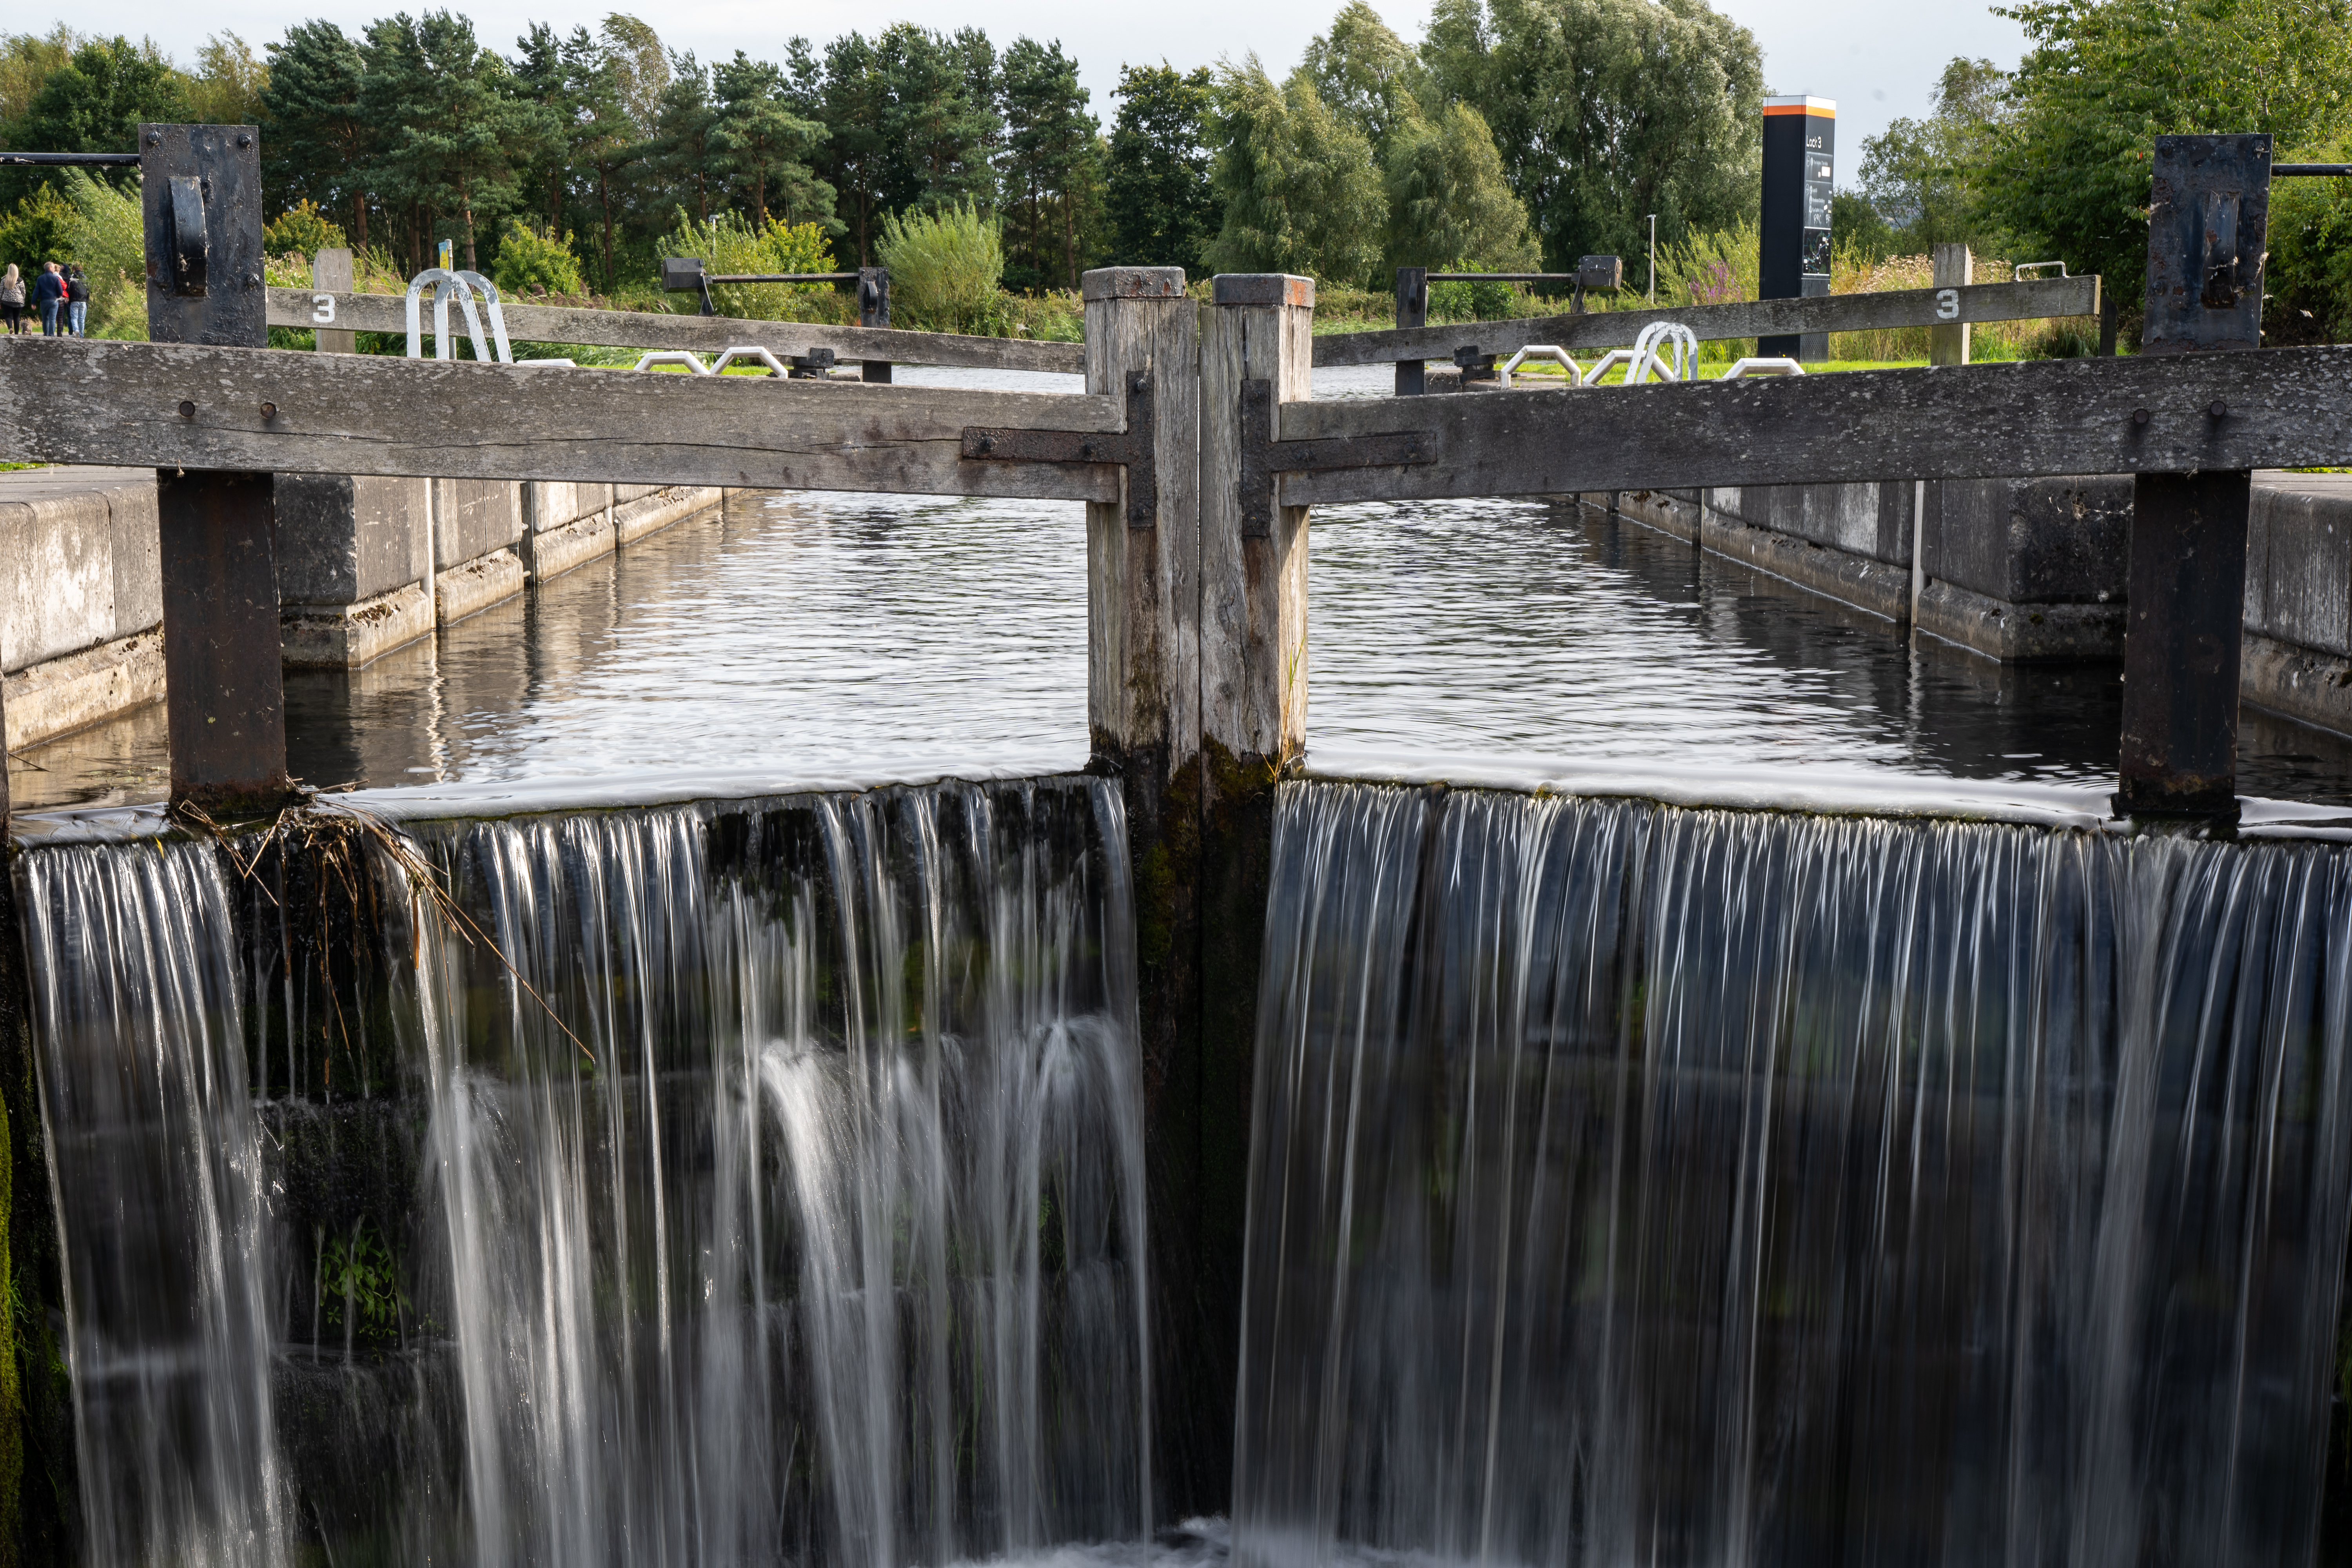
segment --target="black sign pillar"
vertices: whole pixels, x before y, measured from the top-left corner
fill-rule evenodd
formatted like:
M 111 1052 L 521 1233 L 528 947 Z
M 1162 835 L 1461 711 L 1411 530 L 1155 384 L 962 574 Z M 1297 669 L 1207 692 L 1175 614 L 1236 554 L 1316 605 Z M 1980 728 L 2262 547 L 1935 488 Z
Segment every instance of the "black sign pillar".
M 1763 110 L 1760 298 L 1772 299 L 1825 296 L 1830 292 L 1832 205 L 1834 179 L 1834 102 L 1824 99 L 1795 96 L 1767 98 Z M 1807 333 L 1762 338 L 1758 353 L 1815 362 L 1828 357 L 1827 333 Z

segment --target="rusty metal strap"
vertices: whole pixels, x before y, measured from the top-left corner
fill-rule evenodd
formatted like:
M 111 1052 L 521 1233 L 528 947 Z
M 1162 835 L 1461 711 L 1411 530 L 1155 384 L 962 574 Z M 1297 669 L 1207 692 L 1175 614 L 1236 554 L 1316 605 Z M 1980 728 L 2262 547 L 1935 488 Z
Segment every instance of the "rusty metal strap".
M 1425 434 L 1414 432 L 1352 437 L 1282 441 L 1273 437 L 1276 399 L 1270 379 L 1245 379 L 1242 390 L 1241 533 L 1244 538 L 1271 537 L 1276 476 L 1286 473 L 1425 464 L 1434 460 L 1432 442 Z
M 1126 429 L 1121 432 L 1087 432 L 971 426 L 963 430 L 961 456 L 968 460 L 1123 466 L 1127 468 L 1126 521 L 1130 528 L 1155 527 L 1157 508 L 1153 383 L 1149 372 L 1135 372 L 1128 378 Z

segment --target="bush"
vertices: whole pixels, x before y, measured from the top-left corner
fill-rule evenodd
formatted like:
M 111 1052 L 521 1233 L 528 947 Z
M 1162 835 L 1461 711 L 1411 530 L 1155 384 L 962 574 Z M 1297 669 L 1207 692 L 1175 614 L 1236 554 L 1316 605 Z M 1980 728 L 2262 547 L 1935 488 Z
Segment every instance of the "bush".
M 292 253 L 313 258 L 320 249 L 348 248 L 348 241 L 342 230 L 328 217 L 307 197 L 265 227 L 265 252 L 272 256 Z
M 983 331 L 996 306 L 1003 258 L 999 224 L 968 204 L 933 213 L 916 212 L 887 217 L 877 251 L 882 264 L 889 269 L 893 325 L 947 332 Z
M 46 261 L 67 259 L 67 236 L 76 215 L 72 206 L 54 186 L 43 186 L 22 199 L 14 210 L 0 219 L 0 268 L 13 261 L 19 267 L 20 275 L 29 281 Z
M 118 189 L 79 169 L 67 170 L 63 186 L 72 215 L 64 240 L 69 258 L 84 269 L 91 292 L 89 333 L 98 337 L 143 341 L 147 336 L 144 234 L 142 203 L 138 195 Z
M 2272 191 L 2268 234 L 2269 256 L 2263 324 L 2263 346 L 2290 346 L 2352 341 L 2352 179 L 2296 179 L 2279 182 Z M 2332 151 L 2330 161 L 2340 161 L 2341 149 Z
M 699 258 L 709 274 L 831 272 L 838 269 L 824 226 L 814 222 L 791 226 L 772 218 L 761 231 L 737 214 L 722 213 L 701 224 L 690 219 L 682 207 L 677 209 L 674 228 L 657 243 L 656 256 Z M 714 305 L 721 315 L 754 320 L 828 321 L 840 314 L 830 284 L 716 285 L 710 289 Z M 680 295 L 671 300 L 674 310 L 699 310 L 699 302 Z
M 551 233 L 510 216 L 507 221 L 492 271 L 492 279 L 504 297 L 521 298 L 531 294 L 574 295 L 584 289 L 579 264 L 572 248 L 572 236 L 568 230 L 559 241 Z

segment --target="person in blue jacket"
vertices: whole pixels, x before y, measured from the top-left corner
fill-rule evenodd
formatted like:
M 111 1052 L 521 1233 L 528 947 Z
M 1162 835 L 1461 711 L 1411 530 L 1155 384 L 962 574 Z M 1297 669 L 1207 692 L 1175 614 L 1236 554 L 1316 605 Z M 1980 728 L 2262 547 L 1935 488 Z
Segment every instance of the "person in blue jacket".
M 43 336 L 58 336 L 60 308 L 66 293 L 63 279 L 58 262 L 46 262 L 34 288 L 34 302 L 41 319 Z

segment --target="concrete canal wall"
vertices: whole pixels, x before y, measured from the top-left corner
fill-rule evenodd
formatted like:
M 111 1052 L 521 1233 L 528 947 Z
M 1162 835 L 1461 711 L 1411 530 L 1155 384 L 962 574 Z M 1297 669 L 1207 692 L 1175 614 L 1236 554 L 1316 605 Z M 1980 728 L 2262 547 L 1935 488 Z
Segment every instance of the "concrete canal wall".
M 2128 478 L 2063 478 L 1615 492 L 1580 498 L 1783 579 L 1900 623 L 1915 621 L 1919 630 L 2003 663 L 2121 658 L 2126 623 L 2126 579 L 2133 488 Z M 2256 475 L 2250 521 L 2241 695 L 2250 703 L 2340 732 L 2352 733 L 2352 476 L 2268 472 Z
M 661 487 L 280 475 L 277 483 L 277 531 L 283 659 L 290 667 L 353 668 L 558 575 L 719 502 L 723 492 L 713 487 Z M 164 696 L 156 485 L 152 469 L 58 468 L 0 473 L 0 536 L 7 564 L 0 574 L 0 653 L 8 746 L 18 749 L 102 721 Z

